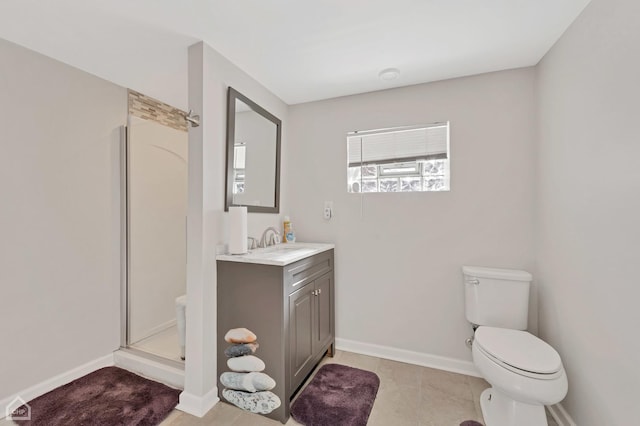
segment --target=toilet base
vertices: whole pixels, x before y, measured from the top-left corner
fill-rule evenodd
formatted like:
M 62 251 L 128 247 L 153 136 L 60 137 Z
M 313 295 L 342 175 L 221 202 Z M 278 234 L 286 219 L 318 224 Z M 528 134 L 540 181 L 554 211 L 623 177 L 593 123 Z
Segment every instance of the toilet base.
M 548 426 L 545 410 L 543 405 L 533 405 L 513 400 L 494 388 L 488 388 L 483 391 L 480 397 L 480 405 L 486 426 L 511 426 L 515 425 L 522 426 Z

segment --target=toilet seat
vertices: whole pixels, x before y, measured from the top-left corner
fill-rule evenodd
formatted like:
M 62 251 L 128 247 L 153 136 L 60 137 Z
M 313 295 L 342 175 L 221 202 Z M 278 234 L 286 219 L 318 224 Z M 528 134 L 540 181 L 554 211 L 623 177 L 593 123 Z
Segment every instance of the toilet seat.
M 485 326 L 481 326 L 476 330 L 474 342 L 478 349 L 492 361 L 509 370 L 527 377 L 546 380 L 558 378 L 562 373 L 563 367 L 559 354 L 548 343 L 525 331 L 516 330 Z

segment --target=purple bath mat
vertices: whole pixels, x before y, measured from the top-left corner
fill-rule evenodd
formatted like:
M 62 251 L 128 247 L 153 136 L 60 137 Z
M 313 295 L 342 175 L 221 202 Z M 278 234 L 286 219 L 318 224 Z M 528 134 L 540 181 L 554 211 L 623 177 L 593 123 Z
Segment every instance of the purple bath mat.
M 21 408 L 23 413 L 30 409 L 30 420 L 13 420 L 20 425 L 42 425 L 53 426 L 72 425 L 76 426 L 149 425 L 158 425 L 169 413 L 177 405 L 180 391 L 144 378 L 125 370 L 115 367 L 107 367 L 98 370 L 34 399 Z
M 294 402 L 291 408 L 291 414 L 294 419 L 305 426 L 362 426 L 366 425 L 381 381 L 375 373 L 338 364 L 326 364 L 320 368 L 313 379 Z
M 460 426 L 483 426 L 482 424 L 476 421 L 472 420 L 466 420 L 468 421 L 462 421 L 464 422 L 460 423 Z

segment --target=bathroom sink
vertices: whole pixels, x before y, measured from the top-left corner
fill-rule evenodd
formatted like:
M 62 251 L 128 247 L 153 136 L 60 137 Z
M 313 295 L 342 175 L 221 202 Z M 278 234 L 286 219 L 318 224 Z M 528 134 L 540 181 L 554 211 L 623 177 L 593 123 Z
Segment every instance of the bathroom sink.
M 255 263 L 277 265 L 282 266 L 288 264 L 333 248 L 333 244 L 305 243 L 284 243 L 264 248 L 260 248 L 252 250 L 245 254 L 239 255 L 218 255 L 216 260 L 222 260 L 238 262 Z
M 282 244 L 277 244 L 279 245 L 272 246 L 265 248 L 259 250 L 261 250 L 265 252 L 276 252 L 301 250 L 305 248 Z
M 307 251 L 312 250 L 312 249 L 304 247 L 300 247 L 283 244 L 282 245 L 278 245 L 270 247 L 264 248 L 265 252 L 272 253 L 292 253 L 298 251 Z
M 306 247 L 301 247 L 282 245 L 277 245 L 275 246 L 253 250 L 243 256 L 249 257 L 276 260 L 284 260 L 290 257 L 305 256 L 314 252 L 313 249 Z

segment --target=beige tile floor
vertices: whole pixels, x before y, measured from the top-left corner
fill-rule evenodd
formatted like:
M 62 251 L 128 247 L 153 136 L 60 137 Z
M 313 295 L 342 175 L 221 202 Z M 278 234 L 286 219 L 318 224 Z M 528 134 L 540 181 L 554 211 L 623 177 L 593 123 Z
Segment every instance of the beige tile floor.
M 342 351 L 337 351 L 335 358 L 324 358 L 321 364 L 334 362 L 375 372 L 380 378 L 380 387 L 368 422 L 369 426 L 458 426 L 463 420 L 474 420 L 483 422 L 479 401 L 480 393 L 490 385 L 482 379 L 474 377 Z M 219 402 L 202 419 L 174 410 L 160 426 L 189 426 L 210 425 L 247 426 L 275 426 L 281 423 L 261 416 L 249 413 L 223 402 Z M 549 415 L 549 426 L 558 426 Z M 299 425 L 291 418 L 286 425 Z
M 380 387 L 368 422 L 369 426 L 458 426 L 463 420 L 475 420 L 483 422 L 479 401 L 480 393 L 490 385 L 482 379 L 474 377 L 342 351 L 337 351 L 335 358 L 324 358 L 320 365 L 334 362 L 375 372 L 380 378 Z M 219 402 L 201 419 L 175 410 L 162 422 L 160 426 L 199 426 L 208 425 L 231 426 L 276 426 L 280 423 L 261 416 L 249 413 L 224 402 Z M 14 424 L 9 421 L 0 419 L 0 426 Z M 556 422 L 548 415 L 549 426 L 557 426 Z M 299 425 L 291 418 L 286 425 Z

